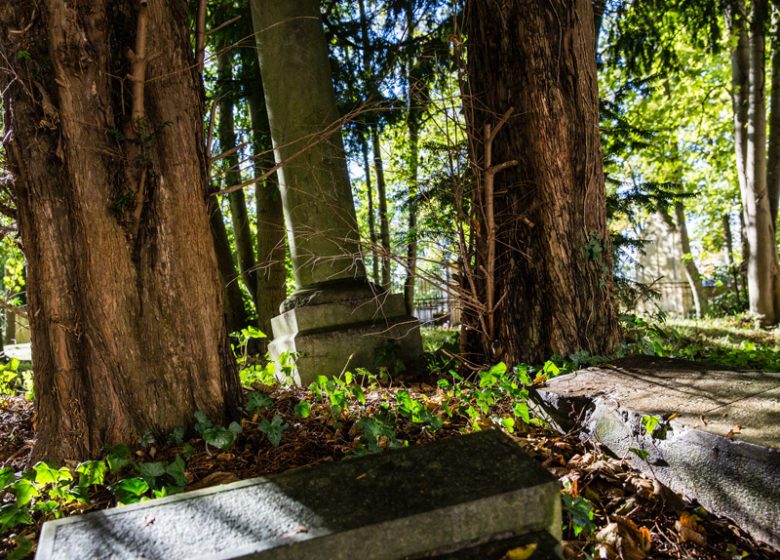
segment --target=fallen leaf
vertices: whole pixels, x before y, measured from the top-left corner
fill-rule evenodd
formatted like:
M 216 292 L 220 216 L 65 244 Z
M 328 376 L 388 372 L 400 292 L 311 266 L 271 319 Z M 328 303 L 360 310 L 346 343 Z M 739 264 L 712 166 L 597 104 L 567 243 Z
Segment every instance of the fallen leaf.
M 502 560 L 528 560 L 534 553 L 538 547 L 538 543 L 530 543 L 530 544 L 519 547 L 512 549 L 506 553 Z

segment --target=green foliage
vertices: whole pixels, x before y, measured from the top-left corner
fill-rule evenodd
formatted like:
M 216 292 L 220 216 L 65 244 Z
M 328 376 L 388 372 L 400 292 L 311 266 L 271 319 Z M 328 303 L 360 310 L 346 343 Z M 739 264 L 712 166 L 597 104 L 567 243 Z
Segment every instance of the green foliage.
M 247 395 L 247 402 L 245 406 L 246 413 L 255 414 L 265 409 L 273 407 L 273 400 L 267 395 L 258 391 L 253 391 Z
M 204 412 L 199 410 L 195 414 L 195 418 L 196 422 L 195 427 L 196 432 L 200 434 L 206 444 L 221 450 L 226 450 L 232 448 L 235 443 L 237 437 L 242 431 L 241 425 L 236 422 L 231 422 L 227 428 L 214 424 L 207 416 Z
M 279 414 L 275 414 L 270 422 L 266 419 L 262 420 L 258 426 L 258 429 L 266 435 L 273 447 L 279 447 L 284 432 L 289 426 Z
M 561 498 L 563 510 L 567 520 L 567 526 L 573 533 L 576 538 L 584 532 L 588 533 L 593 531 L 595 524 L 593 523 L 594 515 L 594 508 L 592 503 L 585 497 L 579 496 L 575 499 L 566 493 L 562 493 Z

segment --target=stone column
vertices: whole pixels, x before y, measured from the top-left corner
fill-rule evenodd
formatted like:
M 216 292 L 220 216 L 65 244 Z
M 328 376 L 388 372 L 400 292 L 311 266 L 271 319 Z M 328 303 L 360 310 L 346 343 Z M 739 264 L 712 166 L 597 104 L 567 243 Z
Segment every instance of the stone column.
M 298 357 L 292 376 L 295 382 L 306 385 L 317 375 L 336 375 L 346 368 L 362 367 L 370 369 L 402 360 L 409 363 L 421 353 L 418 321 L 405 315 L 402 296 L 390 295 L 368 282 L 360 251 L 357 223 L 341 133 L 341 125 L 331 75 L 327 44 L 317 0 L 252 0 L 252 16 L 276 161 L 283 164 L 278 176 L 297 290 L 281 306 L 281 315 L 272 320 L 274 339 L 269 346 L 270 355 L 278 362 L 283 352 L 295 352 Z

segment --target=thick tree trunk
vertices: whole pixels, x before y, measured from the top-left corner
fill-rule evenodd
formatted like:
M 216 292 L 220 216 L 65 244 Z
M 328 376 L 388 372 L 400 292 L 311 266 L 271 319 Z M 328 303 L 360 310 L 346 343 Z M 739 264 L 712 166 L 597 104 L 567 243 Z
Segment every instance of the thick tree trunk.
M 219 48 L 218 67 L 219 119 L 218 134 L 220 147 L 223 153 L 234 150 L 224 157 L 224 164 L 227 169 L 223 177 L 224 188 L 229 188 L 242 182 L 239 164 L 239 153 L 236 149 L 237 144 L 233 112 L 236 98 L 236 89 L 233 77 L 232 52 L 228 44 L 220 44 Z M 244 191 L 240 189 L 228 194 L 234 236 L 239 267 L 244 285 L 251 296 L 256 310 L 258 307 L 257 265 L 255 257 L 254 244 Z
M 366 193 L 368 219 L 369 237 L 371 246 L 372 264 L 372 282 L 380 282 L 379 269 L 379 260 L 377 250 L 377 237 L 375 221 L 374 196 L 373 192 L 368 142 L 365 136 L 365 131 L 361 131 L 360 136 L 360 142 L 366 183 L 367 195 Z
M 509 3 L 498 0 L 468 0 L 466 9 L 469 38 L 468 81 L 473 98 L 468 110 L 472 157 L 479 180 L 475 196 L 478 244 L 476 272 L 482 302 L 495 302 L 483 310 L 487 320 L 463 332 L 467 337 L 482 329 L 482 355 L 492 361 L 500 359 L 509 363 L 542 361 L 553 354 L 568 355 L 582 349 L 600 355 L 613 350 L 619 338 L 616 310 L 612 300 L 612 260 L 606 225 L 605 187 L 598 129 L 598 98 L 594 46 L 594 18 L 591 0 L 537 2 L 532 0 L 519 0 Z M 484 325 L 493 322 L 493 334 L 485 336 Z M 507 119 L 503 128 L 498 126 L 503 114 Z
M 257 311 L 260 329 L 270 338 L 260 340 L 261 349 L 265 351 L 271 336 L 271 319 L 279 313 L 280 306 L 286 297 L 286 284 L 287 274 L 285 264 L 286 251 L 284 217 L 277 175 L 273 174 L 264 181 L 255 185 L 255 200 L 256 198 L 258 267 L 257 276 Z M 254 177 L 260 177 L 275 165 L 272 142 L 264 96 L 264 89 L 253 41 L 252 47 L 241 49 L 243 89 L 247 93 L 252 129 L 252 149 L 254 157 Z M 247 6 L 246 14 L 247 32 L 251 31 L 251 13 Z
M 222 295 L 206 210 L 205 157 L 201 119 L 201 92 L 190 45 L 185 0 L 142 3 L 127 0 L 80 2 L 19 0 L 0 7 L 0 51 L 8 64 L 0 76 L 6 111 L 6 153 L 16 178 L 15 195 L 28 266 L 28 293 L 35 367 L 37 438 L 32 456 L 56 462 L 98 455 L 105 446 L 130 441 L 148 430 L 160 435 L 178 426 L 190 425 L 198 408 L 223 423 L 239 404 L 240 389 L 229 347 L 222 308 Z
M 702 318 L 709 312 L 708 300 L 702 283 L 701 276 L 693 259 L 683 203 L 680 201 L 675 202 L 675 221 L 676 228 L 680 236 L 683 259 L 683 264 L 687 280 L 691 289 L 694 302 L 695 311 L 697 318 Z

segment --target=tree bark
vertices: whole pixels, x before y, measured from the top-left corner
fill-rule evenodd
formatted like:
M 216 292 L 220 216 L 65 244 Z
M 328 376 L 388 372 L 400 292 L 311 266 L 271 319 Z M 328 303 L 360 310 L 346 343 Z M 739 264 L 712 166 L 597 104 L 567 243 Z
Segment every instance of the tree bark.
M 367 200 L 367 205 L 369 236 L 371 246 L 372 264 L 372 282 L 380 282 L 379 269 L 379 260 L 377 250 L 377 237 L 375 221 L 374 196 L 373 192 L 368 142 L 366 138 L 365 130 L 360 131 L 360 140 L 366 184 L 367 192 L 366 196 Z
M 475 270 L 482 302 L 490 300 L 488 289 L 493 282 L 494 309 L 483 309 L 483 316 L 492 314 L 495 332 L 481 344 L 481 355 L 490 361 L 539 363 L 553 354 L 569 355 L 582 349 L 594 354 L 609 354 L 620 338 L 616 310 L 612 300 L 612 260 L 606 225 L 606 199 L 598 125 L 598 98 L 595 59 L 594 17 L 591 0 L 537 2 L 533 1 L 468 0 L 466 7 L 466 23 L 469 35 L 468 74 L 471 97 L 467 112 L 472 157 L 478 182 L 475 196 L 478 245 Z M 463 333 L 470 338 L 483 326 L 471 324 Z M 504 114 L 505 127 L 499 127 Z
M 722 216 L 722 220 L 724 237 L 724 241 L 730 273 L 731 273 L 734 283 L 734 291 L 737 301 L 741 307 L 743 301 L 740 289 L 740 279 L 741 275 L 738 268 L 735 263 L 734 254 L 733 239 L 730 215 L 727 213 Z
M 778 203 L 780 199 L 780 26 L 777 26 L 772 42 L 771 73 L 771 92 L 769 122 L 769 141 L 767 157 L 767 184 L 770 212 L 770 219 L 773 229 L 777 230 Z
M 226 41 L 221 41 L 218 45 L 218 72 L 219 120 L 218 133 L 220 148 L 223 153 L 232 150 L 223 160 L 226 168 L 223 178 L 224 189 L 242 183 L 239 165 L 239 153 L 236 149 L 237 143 L 233 111 L 235 106 L 236 90 L 233 73 L 232 51 Z M 228 194 L 231 213 L 231 218 L 239 267 L 244 285 L 251 297 L 257 311 L 259 304 L 258 298 L 257 269 L 253 240 L 245 195 L 242 188 Z
M 386 189 L 383 160 L 382 158 L 380 137 L 377 124 L 373 124 L 370 129 L 374 162 L 377 184 L 378 209 L 380 226 L 381 260 L 381 284 L 383 288 L 389 290 L 391 287 L 392 265 L 391 259 L 392 255 L 392 250 L 390 240 L 389 224 Z
M 229 334 L 239 331 L 247 326 L 249 322 L 248 315 L 239 281 L 239 277 L 230 244 L 218 198 L 212 197 L 209 203 L 209 213 L 210 225 L 214 243 L 220 277 L 220 285 L 224 287 L 226 324 Z
M 692 255 L 685 214 L 683 203 L 680 200 L 675 203 L 675 216 L 676 228 L 680 236 L 684 270 L 693 296 L 695 311 L 697 318 L 701 319 L 709 312 L 708 300 L 702 282 L 701 277 Z
M 202 93 L 190 44 L 185 0 L 142 3 L 127 0 L 80 2 L 19 0 L 0 7 L 0 50 L 7 64 L 0 76 L 6 112 L 6 151 L 15 179 L 14 191 L 28 266 L 28 292 L 35 370 L 37 437 L 32 456 L 59 463 L 98 455 L 105 446 L 131 441 L 148 430 L 160 436 L 177 426 L 189 426 L 199 408 L 217 422 L 224 422 L 237 409 L 241 395 L 225 327 L 219 278 L 206 210 L 206 165 L 201 118 Z M 132 74 L 132 99 L 123 77 Z
M 269 338 L 260 340 L 261 349 L 265 351 L 272 334 L 271 319 L 279 313 L 280 306 L 286 297 L 286 285 L 287 273 L 285 264 L 286 252 L 284 218 L 277 174 L 273 174 L 263 182 L 255 185 L 255 192 L 257 223 L 257 253 L 258 257 L 257 286 L 257 311 L 260 328 Z M 252 48 L 241 49 L 243 89 L 246 92 L 252 128 L 252 150 L 254 157 L 253 165 L 255 177 L 260 177 L 275 165 L 273 147 L 264 96 L 264 88 L 253 41 Z M 247 35 L 251 34 L 251 12 L 246 8 Z
M 404 285 L 404 295 L 407 315 L 413 316 L 415 305 L 415 290 L 418 244 L 417 225 L 417 205 L 419 162 L 419 133 L 422 109 L 422 100 L 420 94 L 422 77 L 418 76 L 414 69 L 416 62 L 416 58 L 413 53 L 407 62 L 407 126 L 409 142 L 409 171 L 407 204 L 408 209 L 407 255 L 406 270 L 407 274 Z M 410 2 L 406 4 L 407 27 L 407 42 L 413 44 L 416 24 L 414 16 L 414 4 Z
M 778 318 L 776 307 L 777 254 L 771 215 L 767 186 L 766 107 L 765 75 L 765 27 L 768 15 L 767 0 L 758 0 L 752 3 L 748 56 L 747 145 L 745 165 L 745 179 L 744 208 L 749 252 L 748 275 L 750 310 L 764 325 L 774 324 Z

